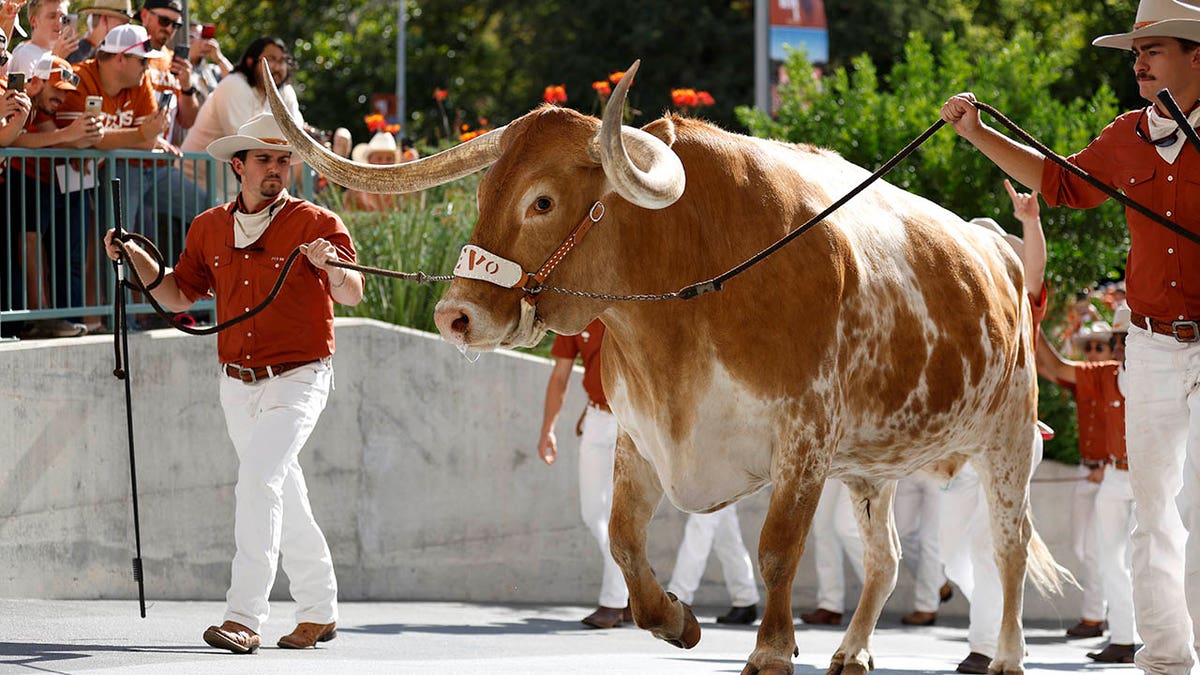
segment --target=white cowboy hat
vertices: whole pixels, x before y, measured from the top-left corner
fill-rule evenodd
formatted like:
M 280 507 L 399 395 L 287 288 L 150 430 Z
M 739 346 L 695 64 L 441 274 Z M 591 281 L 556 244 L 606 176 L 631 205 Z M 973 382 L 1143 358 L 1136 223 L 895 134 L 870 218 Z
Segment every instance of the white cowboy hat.
M 1106 322 L 1101 319 L 1090 324 L 1083 326 L 1076 334 L 1072 336 L 1072 340 L 1077 347 L 1080 347 L 1088 342 L 1097 341 L 1107 343 L 1113 336 L 1113 328 Z
M 972 218 L 969 222 L 993 231 L 1002 236 L 1018 256 L 1023 255 L 1023 240 L 1015 235 L 1007 232 L 993 219 L 988 217 Z
M 302 158 L 294 152 L 290 143 L 278 125 L 271 113 L 265 112 L 257 115 L 242 125 L 234 135 L 226 136 L 213 141 L 206 148 L 207 152 L 216 159 L 227 162 L 231 161 L 234 154 L 244 150 L 262 149 L 292 153 L 291 164 L 302 163 Z
M 1131 311 L 1127 304 L 1120 304 L 1116 309 L 1113 316 L 1112 333 L 1127 333 L 1131 322 Z
M 1093 46 L 1130 50 L 1135 39 L 1146 37 L 1171 37 L 1200 42 L 1200 8 L 1190 3 L 1179 0 L 1140 0 L 1132 32 L 1101 36 L 1092 41 Z
M 370 156 L 376 153 L 387 152 L 392 154 L 393 158 L 392 163 L 398 163 L 401 156 L 394 135 L 386 132 L 376 132 L 368 143 L 358 143 L 351 152 L 351 159 L 356 162 L 367 163 Z

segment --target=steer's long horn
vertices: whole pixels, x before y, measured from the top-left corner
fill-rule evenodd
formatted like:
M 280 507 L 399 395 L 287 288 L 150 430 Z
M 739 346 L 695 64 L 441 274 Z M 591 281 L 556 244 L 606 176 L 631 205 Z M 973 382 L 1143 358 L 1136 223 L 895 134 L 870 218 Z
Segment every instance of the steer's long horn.
M 598 135 L 601 161 L 606 175 L 618 194 L 633 203 L 645 208 L 658 209 L 671 205 L 682 195 L 685 185 L 684 169 L 677 155 L 664 143 L 656 137 L 640 130 L 622 126 L 625 97 L 641 60 L 633 63 L 619 82 L 605 109 L 601 128 Z
M 408 193 L 443 184 L 473 173 L 494 163 L 501 154 L 500 143 L 505 127 L 500 127 L 467 142 L 413 162 L 390 165 L 372 165 L 344 159 L 318 143 L 296 125 L 281 99 L 265 59 L 261 76 L 267 84 L 267 95 L 273 115 L 296 152 L 314 168 L 336 184 L 366 192 L 381 193 Z

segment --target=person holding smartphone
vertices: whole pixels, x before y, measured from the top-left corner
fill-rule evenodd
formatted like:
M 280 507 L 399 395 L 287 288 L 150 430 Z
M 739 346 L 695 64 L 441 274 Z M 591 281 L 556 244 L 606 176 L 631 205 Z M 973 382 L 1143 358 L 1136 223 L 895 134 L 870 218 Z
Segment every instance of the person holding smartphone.
M 86 22 L 87 32 L 79 41 L 76 49 L 65 58 L 74 65 L 94 57 L 98 47 L 109 31 L 118 26 L 127 24 L 134 18 L 130 0 L 93 0 L 93 4 L 79 10 L 79 16 Z
M 20 44 L 13 50 L 8 72 L 30 72 L 34 63 L 47 53 L 63 58 L 75 51 L 78 45 L 78 36 L 73 27 L 69 25 L 69 3 L 65 0 L 31 0 L 27 6 L 27 12 L 30 28 L 29 38 Z

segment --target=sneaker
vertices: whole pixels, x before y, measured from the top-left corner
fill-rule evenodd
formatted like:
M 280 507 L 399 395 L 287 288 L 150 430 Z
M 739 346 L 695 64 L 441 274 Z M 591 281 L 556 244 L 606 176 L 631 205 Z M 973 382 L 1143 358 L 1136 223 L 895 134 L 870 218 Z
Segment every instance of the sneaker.
M 87 325 L 75 323 L 62 319 L 49 319 L 29 322 L 26 329 L 20 336 L 24 339 L 46 339 L 72 337 L 78 337 L 87 334 Z

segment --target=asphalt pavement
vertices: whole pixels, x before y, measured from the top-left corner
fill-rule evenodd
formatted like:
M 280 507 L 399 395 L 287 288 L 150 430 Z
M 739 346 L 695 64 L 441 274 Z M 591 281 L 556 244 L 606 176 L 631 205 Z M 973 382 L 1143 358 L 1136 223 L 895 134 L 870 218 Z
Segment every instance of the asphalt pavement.
M 292 629 L 292 603 L 273 603 L 272 617 L 263 628 L 263 648 L 253 655 L 234 655 L 209 648 L 200 638 L 206 626 L 221 621 L 223 602 L 149 601 L 146 619 L 140 618 L 136 601 L 74 601 L 0 600 L 0 673 L 47 673 L 211 675 L 252 673 L 266 675 L 440 673 L 558 673 L 651 674 L 739 673 L 755 643 L 755 626 L 726 627 L 715 624 L 715 616 L 726 608 L 697 608 L 703 632 L 700 643 L 692 650 L 679 650 L 632 626 L 600 631 L 587 629 L 578 621 L 593 608 L 581 606 L 472 604 L 452 602 L 342 602 L 337 638 L 315 649 L 298 651 L 275 648 L 275 640 Z M 946 619 L 929 628 L 902 627 L 896 616 L 883 616 L 873 642 L 877 674 L 949 673 L 968 652 L 964 620 Z M 1027 625 L 1026 673 L 1135 673 L 1133 665 L 1101 667 L 1084 656 L 1103 647 L 1104 639 L 1065 641 L 1063 625 Z M 800 656 L 794 659 L 796 675 L 823 675 L 843 633 L 840 627 L 816 628 L 796 624 Z

